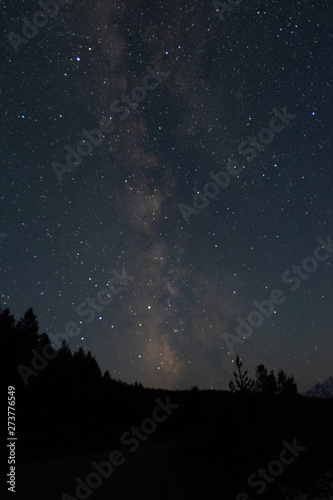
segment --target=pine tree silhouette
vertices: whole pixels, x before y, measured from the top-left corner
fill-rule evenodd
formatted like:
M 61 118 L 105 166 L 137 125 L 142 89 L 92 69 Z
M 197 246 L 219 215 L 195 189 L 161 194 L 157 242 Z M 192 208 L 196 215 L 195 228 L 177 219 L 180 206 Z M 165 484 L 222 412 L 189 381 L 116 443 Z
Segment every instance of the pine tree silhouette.
M 242 363 L 237 353 L 236 361 L 236 365 L 238 369 L 238 374 L 235 372 L 233 372 L 235 378 L 236 384 L 232 381 L 229 382 L 229 387 L 231 392 L 252 392 L 254 388 L 254 381 L 250 379 L 247 375 L 247 370 L 245 370 L 243 374 L 241 371 Z
M 273 370 L 268 374 L 267 369 L 266 369 L 263 364 L 257 366 L 256 373 L 256 380 L 255 387 L 257 391 L 268 394 L 273 394 L 277 392 L 277 382 Z
M 284 395 L 296 395 L 298 391 L 297 390 L 297 384 L 295 380 L 293 375 L 288 377 L 287 376 L 285 372 L 281 369 L 278 373 L 277 386 L 277 392 Z

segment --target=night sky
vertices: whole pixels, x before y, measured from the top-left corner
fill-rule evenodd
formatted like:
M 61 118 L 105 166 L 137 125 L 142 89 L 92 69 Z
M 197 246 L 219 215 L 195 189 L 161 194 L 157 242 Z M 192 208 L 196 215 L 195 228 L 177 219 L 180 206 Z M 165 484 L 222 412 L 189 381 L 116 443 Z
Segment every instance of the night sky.
M 258 364 L 263 363 L 269 371 L 282 368 L 295 377 L 301 392 L 332 375 L 333 341 L 332 228 L 332 63 L 331 6 L 329 1 L 232 1 L 228 11 L 217 13 L 219 2 L 153 1 L 75 1 L 41 8 L 36 1 L 2 1 L 2 57 L 1 100 L 3 123 L 1 138 L 2 154 L 0 248 L 1 281 L 0 302 L 19 318 L 32 305 L 42 332 L 53 334 L 67 330 L 71 350 L 90 350 L 103 370 L 108 369 L 113 378 L 150 387 L 174 389 L 203 388 L 228 389 L 237 352 L 252 377 Z M 254 326 L 239 328 L 240 320 Z M 259 305 L 274 296 L 276 302 Z

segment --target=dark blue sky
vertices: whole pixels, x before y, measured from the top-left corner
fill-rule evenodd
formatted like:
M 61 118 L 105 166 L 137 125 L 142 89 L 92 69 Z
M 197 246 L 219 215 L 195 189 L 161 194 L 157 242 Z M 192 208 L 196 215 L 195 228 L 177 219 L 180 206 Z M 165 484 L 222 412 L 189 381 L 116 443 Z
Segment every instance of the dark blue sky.
M 0 247 L 1 277 L 0 304 L 20 316 L 32 305 L 43 331 L 53 335 L 67 330 L 72 351 L 80 346 L 92 351 L 103 370 L 108 369 L 114 378 L 165 388 L 213 387 L 227 389 L 237 351 L 251 375 L 261 362 L 270 370 L 282 368 L 295 376 L 301 391 L 332 374 L 333 341 L 332 334 L 332 255 L 329 243 L 332 232 L 331 57 L 332 35 L 328 30 L 332 16 L 329 2 L 245 1 L 219 17 L 212 2 L 95 2 L 76 1 L 60 6 L 53 16 L 34 1 L 11 2 L 1 1 L 4 21 L 1 100 L 3 118 Z M 275 297 L 276 303 L 254 306 Z M 238 325 L 245 320 L 248 326 L 237 332 Z

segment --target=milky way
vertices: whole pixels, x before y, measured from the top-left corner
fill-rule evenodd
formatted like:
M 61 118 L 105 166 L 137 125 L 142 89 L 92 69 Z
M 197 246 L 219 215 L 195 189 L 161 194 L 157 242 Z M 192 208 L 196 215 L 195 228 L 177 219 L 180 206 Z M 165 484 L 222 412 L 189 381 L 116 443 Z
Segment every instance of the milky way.
M 115 2 L 69 2 L 33 36 L 14 49 L 10 32 L 22 36 L 22 16 L 31 21 L 38 8 L 34 2 L 5 2 L 1 3 L 4 14 L 4 73 L 2 85 L 4 173 L 1 188 L 2 220 L 0 228 L 1 304 L 19 316 L 32 305 L 43 332 L 62 332 L 70 321 L 78 326 L 68 343 L 73 351 L 82 346 L 93 353 L 103 370 L 108 369 L 114 378 L 154 387 L 176 388 L 203 387 L 227 388 L 237 351 L 252 375 L 257 364 L 294 373 L 302 391 L 332 373 L 332 256 L 319 263 L 318 268 L 293 291 L 281 281 L 282 274 L 313 254 L 319 236 L 326 241 L 332 230 L 331 120 L 330 105 L 329 2 L 316 7 L 307 1 L 292 6 L 288 1 L 243 3 L 219 16 L 212 2 Z M 251 335 L 229 348 L 224 334 L 237 335 L 238 317 L 246 319 L 254 309 L 253 302 L 268 300 L 273 289 L 281 289 L 286 297 Z M 123 270 L 134 278 L 104 306 L 96 298 L 116 273 Z M 218 194 L 207 198 L 205 188 L 221 171 Z M 95 313 L 89 324 L 76 310 L 82 302 Z

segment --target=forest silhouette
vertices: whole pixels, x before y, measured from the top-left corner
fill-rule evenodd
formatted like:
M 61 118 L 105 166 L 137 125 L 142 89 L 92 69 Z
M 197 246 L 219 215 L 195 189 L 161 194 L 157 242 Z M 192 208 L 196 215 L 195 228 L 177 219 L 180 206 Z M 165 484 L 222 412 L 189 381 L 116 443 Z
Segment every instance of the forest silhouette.
M 1 353 L 6 385 L 15 387 L 18 443 L 17 458 L 20 463 L 55 457 L 62 457 L 121 448 L 120 437 L 124 432 L 152 415 L 157 397 L 164 401 L 168 398 L 180 407 L 143 442 L 141 446 L 180 442 L 179 451 L 170 454 L 169 461 L 185 498 L 236 498 L 240 491 L 248 492 L 250 498 L 256 496 L 247 484 L 247 477 L 279 456 L 284 441 L 291 443 L 295 440 L 306 449 L 293 464 L 286 466 L 284 472 L 269 485 L 260 498 L 283 499 L 283 486 L 294 487 L 308 481 L 310 489 L 315 477 L 325 468 L 333 469 L 332 451 L 333 447 L 333 400 L 309 398 L 298 395 L 296 380 L 280 370 L 276 376 L 262 365 L 257 366 L 255 381 L 250 379 L 238 355 L 236 361 L 235 381 L 230 381 L 230 391 L 202 390 L 195 386 L 191 390 L 171 391 L 153 388 L 144 388 L 138 380 L 134 385 L 113 379 L 107 370 L 103 375 L 95 357 L 81 348 L 73 354 L 64 341 L 60 349 L 54 349 L 45 333 L 40 334 L 37 319 L 31 307 L 18 321 L 8 309 L 0 310 Z M 42 362 L 43 353 L 48 356 L 46 364 Z

